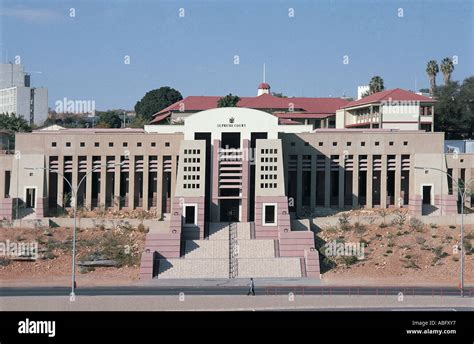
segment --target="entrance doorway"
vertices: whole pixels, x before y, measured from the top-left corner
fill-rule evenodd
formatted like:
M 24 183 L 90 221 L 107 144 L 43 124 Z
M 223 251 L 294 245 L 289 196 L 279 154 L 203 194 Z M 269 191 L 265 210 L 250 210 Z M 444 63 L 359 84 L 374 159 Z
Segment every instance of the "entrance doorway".
M 35 208 L 35 195 L 36 189 L 34 188 L 27 188 L 26 191 L 26 208 Z
M 423 197 L 422 203 L 424 204 L 422 205 L 430 205 L 431 203 L 431 188 L 433 188 L 429 185 L 423 185 L 423 190 L 422 188 L 423 193 L 422 197 Z
M 228 149 L 240 149 L 240 134 L 239 132 L 233 133 L 235 132 L 228 133 L 230 132 L 222 132 L 221 148 Z
M 239 206 L 240 200 L 238 199 L 226 199 L 220 201 L 220 221 L 223 222 L 239 222 Z

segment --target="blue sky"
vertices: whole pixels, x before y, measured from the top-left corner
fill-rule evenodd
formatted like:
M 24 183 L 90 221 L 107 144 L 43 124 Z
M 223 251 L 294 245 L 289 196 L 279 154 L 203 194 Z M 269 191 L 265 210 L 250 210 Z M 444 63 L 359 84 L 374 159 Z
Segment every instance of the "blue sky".
M 97 109 L 122 108 L 131 109 L 147 91 L 165 85 L 178 89 L 184 95 L 223 95 L 231 93 L 243 96 L 255 96 L 258 83 L 262 81 L 262 65 L 266 63 L 267 79 L 273 90 L 291 96 L 355 96 L 358 85 L 367 84 L 372 75 L 381 75 L 387 88 L 399 87 L 413 90 L 429 86 L 424 67 L 427 61 L 456 55 L 459 59 L 452 79 L 461 80 L 474 74 L 473 0 L 421 0 L 399 1 L 380 0 L 248 1 L 170 1 L 19 1 L 0 0 L 0 49 L 2 62 L 11 61 L 18 55 L 28 71 L 42 71 L 32 75 L 32 85 L 48 87 L 50 106 L 65 97 L 72 100 L 95 100 Z M 75 18 L 70 18 L 70 8 L 75 8 Z M 349 64 L 343 64 L 344 55 L 349 56 Z M 123 63 L 126 55 L 130 56 L 130 64 Z M 184 17 L 179 16 L 180 7 L 184 9 Z M 398 16 L 399 7 L 403 9 L 403 17 Z M 234 64 L 235 55 L 239 56 L 239 64 Z M 439 74 L 437 82 L 441 85 L 443 77 Z M 289 16 L 290 8 L 294 9 L 294 17 Z

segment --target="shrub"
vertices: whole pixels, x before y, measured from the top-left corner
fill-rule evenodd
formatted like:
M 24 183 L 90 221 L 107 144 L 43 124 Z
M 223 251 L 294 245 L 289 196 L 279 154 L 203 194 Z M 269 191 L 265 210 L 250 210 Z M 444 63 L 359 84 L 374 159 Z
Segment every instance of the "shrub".
M 400 229 L 402 229 L 405 224 L 407 219 L 407 215 L 406 214 L 402 212 L 398 212 L 395 216 L 395 217 L 392 221 L 392 225 L 394 225 L 398 227 Z
M 323 231 L 329 234 L 333 234 L 337 232 L 338 230 L 337 226 L 328 226 L 324 228 Z
M 379 226 L 379 228 L 385 228 L 389 226 L 385 223 L 381 223 Z
M 463 244 L 465 252 L 467 253 L 465 254 L 470 254 L 472 251 L 472 245 L 469 239 L 464 238 Z
M 437 229 L 438 227 L 438 225 L 434 223 L 430 223 L 430 227 L 433 229 Z
M 138 231 L 142 233 L 146 233 L 150 230 L 142 223 L 140 223 L 137 228 Z
M 420 219 L 416 218 L 411 218 L 409 223 L 409 227 L 413 230 L 415 230 L 418 232 L 422 232 L 424 228 L 424 224 Z
M 452 229 L 456 229 L 456 226 L 454 225 L 450 225 L 449 228 Z
M 420 269 L 420 268 L 416 263 L 414 260 L 410 259 L 409 259 L 404 266 L 404 268 L 406 268 L 411 269 L 409 268 L 416 269 Z
M 347 266 L 349 266 L 354 264 L 358 262 L 358 258 L 356 256 L 352 255 L 350 256 L 345 256 L 341 257 L 342 262 Z
M 416 237 L 415 240 L 417 244 L 421 245 L 425 243 L 426 241 L 427 240 L 422 237 Z
M 355 232 L 358 234 L 364 234 L 366 232 L 367 228 L 368 227 L 364 225 L 359 222 L 356 222 L 354 225 Z
M 474 232 L 471 232 L 465 235 L 464 234 L 464 238 L 469 240 L 474 239 Z
M 5 257 L 0 257 L 0 266 L 8 266 L 11 262 L 11 260 L 9 258 Z
M 42 259 L 48 260 L 56 258 L 56 256 L 52 251 L 48 251 L 43 254 Z
M 339 224 L 341 229 L 345 231 L 349 230 L 351 229 L 350 220 L 350 215 L 347 213 L 342 213 L 338 220 L 339 220 Z

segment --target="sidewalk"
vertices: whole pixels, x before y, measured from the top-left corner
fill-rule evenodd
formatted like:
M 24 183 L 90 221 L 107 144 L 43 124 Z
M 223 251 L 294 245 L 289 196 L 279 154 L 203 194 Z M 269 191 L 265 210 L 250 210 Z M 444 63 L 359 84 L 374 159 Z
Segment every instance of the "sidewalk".
M 250 278 L 237 278 L 232 280 L 226 279 L 154 279 L 150 281 L 140 281 L 134 284 L 136 286 L 159 287 L 242 287 L 247 286 L 250 282 Z M 325 284 L 322 280 L 310 278 L 254 278 L 255 287 L 301 287 L 324 286 Z

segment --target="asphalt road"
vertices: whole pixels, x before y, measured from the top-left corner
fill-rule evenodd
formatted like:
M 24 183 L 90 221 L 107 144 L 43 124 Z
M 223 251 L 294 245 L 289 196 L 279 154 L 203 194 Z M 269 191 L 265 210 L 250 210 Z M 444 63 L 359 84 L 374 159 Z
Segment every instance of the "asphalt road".
M 260 287 L 256 286 L 255 290 L 257 295 L 283 295 L 291 293 L 295 295 L 369 295 L 381 296 L 388 295 L 397 295 L 401 292 L 405 296 L 460 296 L 460 290 L 456 288 L 422 287 L 345 287 L 313 286 L 305 287 L 301 286 L 295 287 L 286 286 L 272 287 Z M 76 295 L 91 296 L 112 295 L 177 295 L 181 293 L 188 295 L 243 295 L 247 294 L 248 288 L 243 286 L 215 286 L 211 287 L 201 286 L 197 287 L 187 286 L 129 286 L 107 287 L 79 287 L 76 290 Z M 16 288 L 8 287 L 0 288 L 0 297 L 25 296 L 55 296 L 68 295 L 72 289 L 64 287 L 22 287 Z M 474 288 L 467 288 L 465 291 L 465 297 L 474 297 Z

